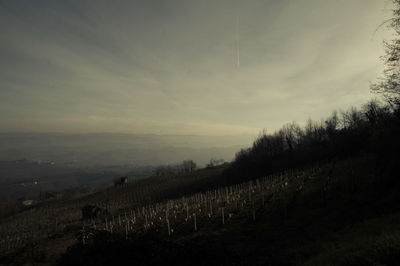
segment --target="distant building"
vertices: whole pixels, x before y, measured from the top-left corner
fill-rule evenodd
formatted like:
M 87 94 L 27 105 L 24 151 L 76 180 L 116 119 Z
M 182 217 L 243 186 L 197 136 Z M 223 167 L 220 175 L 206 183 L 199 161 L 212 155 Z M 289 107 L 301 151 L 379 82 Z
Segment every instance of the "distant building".
M 125 177 L 122 177 L 114 179 L 114 186 L 120 186 L 128 183 L 128 177 L 124 176 Z

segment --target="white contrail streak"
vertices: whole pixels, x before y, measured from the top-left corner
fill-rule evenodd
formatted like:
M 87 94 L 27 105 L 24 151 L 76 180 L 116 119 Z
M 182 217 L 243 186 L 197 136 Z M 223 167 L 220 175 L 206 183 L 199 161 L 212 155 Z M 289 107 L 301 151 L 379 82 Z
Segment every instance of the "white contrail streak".
M 237 14 L 236 19 L 236 26 L 235 30 L 236 40 L 236 54 L 237 58 L 236 67 L 239 68 L 240 66 L 240 56 L 239 39 L 238 33 L 239 23 L 239 17 Z

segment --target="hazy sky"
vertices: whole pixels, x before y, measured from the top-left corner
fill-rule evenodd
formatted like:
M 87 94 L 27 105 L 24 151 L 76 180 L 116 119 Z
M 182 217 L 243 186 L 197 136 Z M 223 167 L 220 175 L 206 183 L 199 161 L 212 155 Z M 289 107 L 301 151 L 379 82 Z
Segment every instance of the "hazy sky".
M 213 135 L 255 133 L 263 128 L 272 131 L 293 120 L 303 123 L 308 117 L 319 119 L 330 114 L 332 110 L 359 105 L 374 96 L 370 94 L 369 85 L 381 73 L 382 63 L 379 58 L 384 52 L 382 41 L 392 36 L 384 25 L 375 33 L 378 26 L 391 15 L 391 2 L 384 0 L 331 0 L 199 1 L 83 1 L 36 1 L 0 0 L 0 131 L 100 132 Z

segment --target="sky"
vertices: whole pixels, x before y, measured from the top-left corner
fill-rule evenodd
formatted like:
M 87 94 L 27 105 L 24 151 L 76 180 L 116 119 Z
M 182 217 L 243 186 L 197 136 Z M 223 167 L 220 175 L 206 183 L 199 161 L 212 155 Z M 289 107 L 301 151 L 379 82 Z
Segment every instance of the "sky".
M 303 122 L 310 118 L 317 120 L 327 116 L 335 109 L 345 109 L 351 106 L 358 106 L 377 95 L 370 94 L 370 86 L 382 72 L 383 64 L 380 58 L 384 53 L 383 40 L 391 40 L 392 34 L 386 25 L 379 27 L 382 22 L 390 18 L 392 5 L 389 0 L 340 0 L 332 1 L 310 0 L 241 0 L 123 1 L 67 1 L 40 1 L 0 0 L 0 132 L 64 132 L 68 133 L 113 132 L 145 134 L 224 135 L 256 134 L 265 128 L 269 133 L 292 121 Z

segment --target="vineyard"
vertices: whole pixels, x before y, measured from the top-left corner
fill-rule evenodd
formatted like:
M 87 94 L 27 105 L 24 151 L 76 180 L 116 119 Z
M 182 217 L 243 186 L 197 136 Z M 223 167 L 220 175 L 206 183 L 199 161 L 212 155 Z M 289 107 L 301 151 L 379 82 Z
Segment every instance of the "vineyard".
M 288 206 L 303 189 L 307 181 L 313 177 L 313 170 L 304 172 L 284 173 L 278 175 L 266 177 L 252 181 L 231 186 L 198 193 L 177 199 L 172 199 L 150 205 L 146 205 L 135 208 L 131 208 L 130 203 L 135 202 L 135 196 L 125 195 L 126 201 L 121 204 L 112 203 L 110 208 L 113 214 L 108 216 L 103 219 L 95 219 L 83 223 L 82 228 L 82 243 L 89 237 L 85 232 L 91 232 L 91 230 L 103 230 L 113 233 L 125 233 L 127 239 L 130 233 L 141 232 L 153 229 L 169 236 L 175 233 L 181 233 L 195 231 L 214 223 L 220 223 L 223 225 L 231 220 L 234 216 L 242 217 L 250 214 L 252 220 L 256 220 L 256 213 L 267 205 L 272 204 L 281 204 L 284 211 Z M 120 188 L 122 194 L 124 194 L 124 188 Z M 286 189 L 286 193 L 282 192 Z
M 200 192 L 175 199 L 166 199 L 159 202 L 150 203 L 154 198 L 163 197 L 163 192 L 168 192 L 170 186 L 176 189 L 173 185 L 178 181 L 181 186 L 185 181 L 193 183 L 196 179 L 187 179 L 166 178 L 155 185 L 140 181 L 118 187 L 114 187 L 80 198 L 67 201 L 52 201 L 44 202 L 21 213 L 1 221 L 0 237 L 1 241 L 1 254 L 6 254 L 31 243 L 43 241 L 69 230 L 78 228 L 82 233 L 82 241 L 88 238 L 88 233 L 94 230 L 104 230 L 111 233 L 123 233 L 127 236 L 132 233 L 155 229 L 162 234 L 173 235 L 179 233 L 195 231 L 210 224 L 218 222 L 222 224 L 229 223 L 231 219 L 249 215 L 255 220 L 259 209 L 272 204 L 281 204 L 283 209 L 302 191 L 307 181 L 313 178 L 313 174 L 317 169 L 312 168 L 306 171 L 292 171 L 269 176 L 247 182 Z M 82 219 L 82 208 L 87 205 L 98 206 L 104 213 L 92 219 Z
M 241 183 L 201 190 L 224 169 L 213 169 L 203 173 L 199 171 L 189 176 L 158 177 L 134 181 L 127 184 L 110 188 L 76 198 L 44 201 L 33 207 L 15 215 L 1 220 L 0 234 L 1 256 L 9 259 L 20 253 L 33 257 L 46 256 L 41 253 L 64 253 L 68 246 L 77 245 L 85 246 L 91 244 L 95 235 L 103 232 L 110 238 L 117 238 L 126 240 L 135 239 L 137 235 L 156 234 L 160 238 L 169 241 L 181 240 L 191 236 L 225 229 L 230 230 L 239 224 L 260 224 L 264 226 L 272 222 L 284 227 L 309 204 L 328 210 L 332 202 L 340 204 L 344 201 L 353 200 L 355 195 L 361 191 L 369 191 L 373 186 L 373 177 L 360 178 L 361 173 L 368 175 L 368 168 L 364 169 L 363 160 L 350 166 L 349 161 L 330 162 L 320 166 L 311 166 L 301 170 L 292 170 Z M 95 208 L 99 211 L 94 215 L 87 217 L 82 213 L 85 208 Z M 57 256 L 61 254 L 47 255 L 47 260 L 55 260 L 50 256 Z M 190 192 L 198 190 L 194 193 L 181 194 L 188 191 Z

